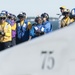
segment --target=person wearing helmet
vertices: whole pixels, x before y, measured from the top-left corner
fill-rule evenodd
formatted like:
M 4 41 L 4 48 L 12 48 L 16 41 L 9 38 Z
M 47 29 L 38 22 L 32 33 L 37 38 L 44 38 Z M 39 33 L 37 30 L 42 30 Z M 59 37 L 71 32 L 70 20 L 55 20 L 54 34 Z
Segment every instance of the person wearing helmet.
M 10 47 L 11 43 L 9 42 L 12 40 L 11 35 L 12 37 L 11 32 L 11 28 L 10 23 L 9 25 L 6 21 L 6 15 L 2 13 L 0 13 L 0 50 L 3 50 Z
M 14 15 L 15 14 L 9 13 L 8 12 L 6 22 L 8 22 L 11 26 L 12 32 L 12 36 L 11 47 L 15 45 L 16 45 L 16 16 Z
M 63 19 L 64 15 L 62 13 L 63 13 L 65 9 L 68 9 L 64 6 L 62 6 L 58 9 L 60 9 L 61 14 L 59 16 L 59 28 L 61 28 L 61 20 Z
M 13 14 L 9 13 L 8 12 L 6 22 L 9 22 L 7 23 L 11 24 L 11 15 Z
M 60 8 L 60 12 L 63 13 L 66 8 L 65 6 L 61 6 Z
M 17 37 L 16 35 L 17 39 L 16 37 L 17 42 L 16 40 L 17 44 L 30 40 L 29 39 L 29 32 L 31 28 L 31 24 L 26 18 L 26 13 L 22 12 L 23 13 L 18 14 L 18 16 L 17 16 L 19 20 L 18 22 L 17 20 Z
M 59 20 L 61 20 L 64 16 L 61 14 L 63 13 L 65 9 L 68 9 L 64 6 L 61 6 L 60 9 L 61 15 L 59 16 Z
M 41 17 L 43 20 L 43 25 L 45 29 L 45 33 L 53 32 L 52 31 L 52 25 L 50 21 L 49 20 L 49 15 L 47 13 L 43 13 L 42 15 L 41 13 Z
M 3 10 L 0 12 L 6 15 L 7 18 L 8 12 L 7 10 Z
M 12 33 L 12 37 L 11 46 L 15 46 L 16 44 L 16 16 L 13 14 L 9 14 L 8 18 L 7 22 L 8 20 L 8 22 L 11 26 Z
M 64 17 L 63 18 L 61 21 L 61 28 L 62 28 L 69 25 L 70 23 L 70 11 L 67 9 L 65 9 L 63 13 L 62 13 Z
M 31 31 L 30 29 L 30 33 L 31 39 L 32 39 L 39 36 L 44 35 L 44 32 L 45 30 L 42 24 L 42 18 L 39 16 L 35 18 L 36 25 L 33 25 Z

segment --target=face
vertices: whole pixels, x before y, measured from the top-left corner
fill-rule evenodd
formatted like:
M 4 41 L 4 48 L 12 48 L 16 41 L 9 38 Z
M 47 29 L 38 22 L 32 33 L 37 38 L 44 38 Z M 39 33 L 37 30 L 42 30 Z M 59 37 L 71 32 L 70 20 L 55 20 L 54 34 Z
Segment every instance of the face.
M 20 21 L 22 21 L 26 19 L 22 16 L 19 17 Z
M 46 18 L 44 16 L 43 21 L 44 22 L 46 22 Z
M 22 20 L 23 22 L 24 18 L 19 18 L 21 22 Z
M 11 16 L 8 16 L 8 19 L 11 19 Z
M 69 17 L 69 13 L 65 15 L 65 17 Z
M 64 9 L 62 8 L 60 10 L 62 14 L 64 11 Z
M 38 24 L 42 24 L 42 19 L 40 18 L 38 18 Z
M 0 22 L 3 23 L 6 21 L 6 17 L 0 17 Z

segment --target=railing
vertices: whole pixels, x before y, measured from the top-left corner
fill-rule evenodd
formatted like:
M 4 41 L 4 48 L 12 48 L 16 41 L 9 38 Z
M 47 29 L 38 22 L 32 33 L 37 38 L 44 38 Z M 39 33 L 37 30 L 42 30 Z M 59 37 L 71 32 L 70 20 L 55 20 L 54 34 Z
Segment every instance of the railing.
M 50 17 L 50 19 L 49 17 L 50 21 L 58 21 L 58 18 L 54 17 Z M 30 21 L 34 21 L 35 17 L 28 17 L 26 18 Z

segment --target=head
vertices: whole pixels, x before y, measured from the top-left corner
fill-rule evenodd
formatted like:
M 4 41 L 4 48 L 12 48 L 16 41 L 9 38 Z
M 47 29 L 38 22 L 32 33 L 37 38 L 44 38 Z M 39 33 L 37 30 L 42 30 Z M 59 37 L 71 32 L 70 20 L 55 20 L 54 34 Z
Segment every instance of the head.
M 8 11 L 6 10 L 2 10 L 1 13 L 5 14 L 7 16 L 8 15 Z
M 17 16 L 20 21 L 27 19 L 26 18 L 26 13 L 24 12 L 21 13 L 17 15 L 19 16 Z
M 63 16 L 68 17 L 70 16 L 70 10 L 69 9 L 65 9 L 63 13 L 62 14 Z
M 2 13 L 0 13 L 0 23 L 4 23 L 6 20 L 6 15 Z
M 12 20 L 13 18 L 15 22 L 17 20 L 16 15 L 12 14 Z
M 42 24 L 42 18 L 40 17 L 36 17 L 35 20 L 36 23 L 38 24 Z
M 13 14 L 9 13 L 7 15 L 7 19 L 11 20 L 11 15 Z
M 14 14 L 10 14 L 9 16 L 8 14 L 8 19 L 16 21 L 16 16 Z
M 47 13 L 43 13 L 42 15 L 41 13 L 41 17 L 45 23 L 46 20 L 47 21 L 49 21 L 49 15 Z
M 61 6 L 60 8 L 60 12 L 63 13 L 66 8 L 65 6 Z

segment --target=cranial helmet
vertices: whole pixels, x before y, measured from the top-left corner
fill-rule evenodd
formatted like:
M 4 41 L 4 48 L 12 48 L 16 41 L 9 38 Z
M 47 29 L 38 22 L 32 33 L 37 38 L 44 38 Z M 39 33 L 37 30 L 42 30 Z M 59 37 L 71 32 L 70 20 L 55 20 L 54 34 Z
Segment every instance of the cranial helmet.
M 49 15 L 46 13 L 45 13 L 41 14 L 42 19 L 43 18 L 47 18 L 45 19 L 49 20 Z

